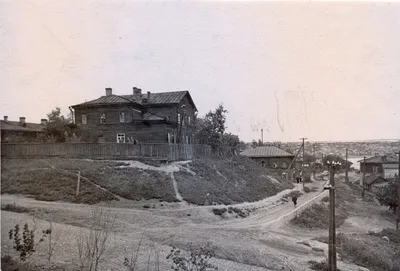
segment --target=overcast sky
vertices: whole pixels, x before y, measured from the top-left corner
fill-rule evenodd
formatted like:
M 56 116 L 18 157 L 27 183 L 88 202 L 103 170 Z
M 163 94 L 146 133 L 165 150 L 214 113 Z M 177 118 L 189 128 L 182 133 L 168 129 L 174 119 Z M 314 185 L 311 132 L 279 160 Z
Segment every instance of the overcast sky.
M 153 92 L 189 90 L 202 116 L 222 102 L 229 112 L 227 121 L 228 131 L 237 134 L 245 141 L 260 138 L 260 130 L 264 128 L 264 141 L 296 141 L 301 137 L 307 137 L 311 140 L 343 140 L 389 138 L 400 138 L 400 4 L 361 2 L 345 3 L 282 2 L 190 2 L 78 1 L 0 0 L 0 51 L 1 113 L 13 121 L 25 115 L 28 122 L 37 122 L 56 106 L 61 107 L 64 114 L 68 113 L 68 106 L 97 98 L 105 93 L 105 87 L 112 87 L 114 94 L 130 94 L 134 86 Z

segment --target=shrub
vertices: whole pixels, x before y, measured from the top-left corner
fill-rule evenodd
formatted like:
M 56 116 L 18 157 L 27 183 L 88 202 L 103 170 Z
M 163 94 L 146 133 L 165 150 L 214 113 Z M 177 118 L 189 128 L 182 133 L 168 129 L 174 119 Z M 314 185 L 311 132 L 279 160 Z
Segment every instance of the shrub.
M 281 197 L 285 199 L 294 197 L 299 198 L 302 194 L 301 192 L 296 190 L 297 191 L 291 191 L 291 192 L 284 195 Z
M 20 260 L 23 262 L 35 252 L 38 244 L 44 241 L 44 239 L 47 235 L 51 234 L 51 229 L 44 230 L 42 231 L 43 235 L 36 243 L 35 240 L 35 235 L 34 230 L 29 230 L 29 227 L 27 223 L 25 223 L 22 233 L 22 238 L 21 235 L 19 224 L 16 224 L 14 229 L 9 231 L 9 239 L 13 241 L 14 246 L 13 247 L 19 254 Z
M 325 202 L 329 202 L 329 196 L 325 196 L 324 199 L 323 197 L 321 201 L 327 203 Z
M 307 262 L 310 264 L 310 268 L 313 270 L 322 271 L 328 271 L 329 269 L 328 270 L 328 265 L 326 261 L 323 261 L 319 262 L 311 260 L 311 261 Z
M 77 251 L 81 270 L 97 271 L 99 267 L 100 262 L 105 257 L 105 253 L 108 248 L 109 239 L 114 230 L 116 216 L 113 216 L 109 210 L 108 211 L 101 208 L 96 209 L 92 209 L 91 217 L 90 221 L 91 223 L 88 234 L 81 233 L 77 238 Z
M 29 213 L 30 211 L 30 209 L 25 207 L 19 206 L 15 204 L 8 204 L 4 206 L 1 206 L 1 210 L 13 212 L 20 213 Z
M 337 237 L 337 244 L 342 254 L 343 254 L 350 258 L 355 263 L 367 267 L 372 270 L 387 271 L 399 271 L 400 264 L 400 260 L 396 254 L 396 248 L 392 248 L 386 241 L 382 240 L 371 239 L 365 238 L 357 238 L 357 239 L 348 237 L 341 233 Z
M 217 270 L 219 268 L 209 263 L 209 261 L 214 255 L 208 244 L 204 247 L 200 247 L 196 249 L 190 245 L 189 250 L 189 256 L 182 255 L 181 251 L 173 246 L 167 258 L 168 259 L 172 260 L 171 269 L 175 271 L 200 271 Z
M 311 189 L 308 187 L 304 187 L 304 192 L 307 193 L 311 192 Z
M 215 215 L 221 216 L 228 210 L 225 208 L 213 208 L 212 211 Z

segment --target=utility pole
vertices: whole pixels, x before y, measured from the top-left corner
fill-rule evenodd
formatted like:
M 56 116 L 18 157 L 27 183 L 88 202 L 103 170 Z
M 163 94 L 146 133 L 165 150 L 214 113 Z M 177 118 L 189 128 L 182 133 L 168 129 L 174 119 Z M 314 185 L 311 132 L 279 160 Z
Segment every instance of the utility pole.
M 263 146 L 263 129 L 261 129 L 261 142 Z
M 346 157 L 345 172 L 345 181 L 347 182 L 349 181 L 348 176 L 348 166 L 349 168 L 348 159 L 348 150 L 346 147 Z
M 300 138 L 302 141 L 302 161 L 301 166 L 301 170 L 304 174 L 303 170 L 304 162 L 304 154 L 305 140 L 309 138 Z
M 327 162 L 330 167 L 330 182 L 329 186 L 323 189 L 329 189 L 330 208 L 329 225 L 329 252 L 328 263 L 329 261 L 328 270 L 331 271 L 336 271 L 337 264 L 336 243 L 336 227 L 335 222 L 336 224 L 335 217 L 335 181 L 334 177 L 336 168 L 336 166 L 340 166 L 340 162 L 328 161 Z

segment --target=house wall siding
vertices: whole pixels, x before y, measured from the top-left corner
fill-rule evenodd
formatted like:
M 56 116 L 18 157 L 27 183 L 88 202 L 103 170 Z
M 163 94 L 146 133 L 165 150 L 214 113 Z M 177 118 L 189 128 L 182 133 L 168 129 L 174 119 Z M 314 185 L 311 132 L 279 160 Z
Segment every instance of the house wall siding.
M 364 163 L 360 163 L 360 171 L 363 172 L 364 172 L 364 168 L 366 168 L 366 173 L 374 173 L 373 170 L 374 167 L 376 167 L 378 168 L 378 172 L 376 173 L 383 173 L 383 171 L 382 164 L 380 163 L 366 163 L 366 166 L 364 166 Z
M 273 164 L 275 163 L 279 166 L 276 168 L 287 168 L 290 164 L 292 162 L 293 158 L 289 157 L 274 157 L 276 158 L 268 157 L 264 157 L 266 158 L 260 157 L 252 157 L 253 161 L 254 160 L 261 165 L 263 160 L 265 163 L 265 167 L 272 168 L 273 168 Z M 284 167 L 282 166 L 287 165 Z

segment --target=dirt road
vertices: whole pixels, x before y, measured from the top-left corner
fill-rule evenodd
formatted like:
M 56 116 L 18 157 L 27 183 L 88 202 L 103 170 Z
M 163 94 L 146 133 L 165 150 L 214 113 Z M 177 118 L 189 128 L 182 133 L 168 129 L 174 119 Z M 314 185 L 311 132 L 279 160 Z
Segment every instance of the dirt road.
M 124 259 L 135 247 L 142 235 L 144 239 L 141 256 L 146 259 L 148 251 L 154 246 L 160 251 L 160 264 L 165 267 L 160 270 L 169 270 L 170 263 L 165 258 L 172 245 L 187 250 L 189 242 L 195 245 L 203 245 L 209 241 L 217 256 L 213 261 L 221 270 L 309 270 L 306 263 L 310 260 L 323 260 L 326 253 L 326 246 L 311 239 L 316 236 L 326 235 L 328 231 L 307 231 L 291 227 L 287 221 L 311 203 L 320 199 L 327 194 L 323 190 L 325 181 L 315 181 L 311 184 L 307 184 L 310 188 L 314 187 L 315 192 L 305 193 L 300 197 L 296 209 L 289 199 L 289 202 L 282 201 L 282 197 L 292 190 L 285 190 L 274 196 L 258 202 L 237 204 L 233 207 L 251 210 L 250 216 L 242 219 L 233 217 L 224 219 L 213 214 L 211 208 L 219 208 L 227 206 L 195 206 L 184 203 L 162 205 L 158 202 L 153 202 L 155 209 L 139 209 L 137 202 L 131 204 L 137 208 L 122 208 L 115 206 L 110 208 L 111 212 L 117 216 L 114 243 L 107 261 L 102 264 L 104 270 L 124 270 L 122 264 Z M 71 265 L 76 262 L 76 250 L 74 246 L 77 235 L 84 230 L 87 225 L 93 206 L 58 202 L 42 202 L 20 196 L 2 195 L 2 205 L 16 203 L 21 206 L 32 208 L 36 211 L 35 217 L 41 218 L 37 222 L 44 227 L 48 224 L 44 221 L 53 221 L 55 225 L 55 230 L 61 233 L 60 241 L 62 245 L 55 262 Z M 27 214 L 20 214 L 2 211 L 2 236 L 3 240 L 7 238 L 7 233 L 15 224 L 30 220 L 31 216 Z M 340 270 L 355 270 L 353 266 L 339 263 Z M 2 242 L 2 251 L 10 251 L 10 242 Z M 298 242 L 308 242 L 308 247 Z M 293 190 L 302 190 L 302 185 Z M 322 248 L 324 252 L 315 251 Z

